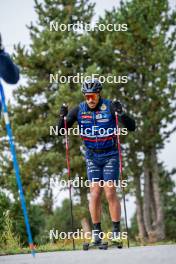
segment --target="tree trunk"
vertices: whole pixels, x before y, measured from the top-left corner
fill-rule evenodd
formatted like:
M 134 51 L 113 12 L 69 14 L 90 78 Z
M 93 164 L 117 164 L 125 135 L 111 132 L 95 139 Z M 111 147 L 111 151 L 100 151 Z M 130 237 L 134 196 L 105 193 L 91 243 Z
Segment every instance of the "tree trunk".
M 137 220 L 139 232 L 139 238 L 141 242 L 142 242 L 146 241 L 147 235 L 147 233 L 145 228 L 143 215 L 142 204 L 141 187 L 141 185 L 140 176 L 134 177 L 135 186 L 136 190 L 135 189 L 136 197 L 136 206 Z
M 44 206 L 45 210 L 47 213 L 48 214 L 52 214 L 53 210 L 53 192 L 49 182 L 48 180 L 47 189 L 46 187 L 43 199 Z
M 143 208 L 144 220 L 145 226 L 149 240 L 150 242 L 151 240 L 152 243 L 154 234 L 153 232 L 151 218 L 151 207 L 150 200 L 151 202 L 150 195 L 150 176 L 149 167 L 150 169 L 149 162 L 149 157 L 146 155 L 144 162 L 144 193 L 143 204 Z
M 162 240 L 165 236 L 164 223 L 164 219 L 162 203 L 161 196 L 159 188 L 159 172 L 156 152 L 154 149 L 150 151 L 150 156 L 149 153 L 145 154 L 144 167 L 144 197 L 143 206 L 144 220 L 145 226 L 149 240 L 150 242 L 154 242 Z
M 156 206 L 154 198 L 153 185 L 153 181 L 152 177 L 153 179 L 153 175 L 150 169 L 149 173 L 150 181 L 150 199 L 151 215 L 152 225 L 152 229 L 155 229 L 156 225 Z
M 165 238 L 164 218 L 163 207 L 163 203 L 160 192 L 159 183 L 159 171 L 156 152 L 155 150 L 152 150 L 151 155 L 151 160 L 153 171 L 152 183 L 153 185 L 153 194 L 155 202 L 156 208 L 156 230 L 157 240 L 160 240 Z

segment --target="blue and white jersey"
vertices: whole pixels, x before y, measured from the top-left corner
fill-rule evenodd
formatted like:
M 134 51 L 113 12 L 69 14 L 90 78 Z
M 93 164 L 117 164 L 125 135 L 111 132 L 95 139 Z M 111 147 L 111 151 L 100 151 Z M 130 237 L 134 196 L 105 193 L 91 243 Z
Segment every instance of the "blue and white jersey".
M 91 111 L 86 102 L 84 102 L 80 103 L 78 112 L 77 119 L 79 126 L 80 131 L 81 131 L 80 135 L 84 142 L 87 148 L 92 149 L 104 149 L 113 147 L 116 143 L 116 137 L 114 133 L 115 128 L 116 130 L 116 125 L 115 120 L 112 115 L 110 109 L 111 101 L 107 99 L 103 99 L 101 98 L 97 108 L 96 111 Z

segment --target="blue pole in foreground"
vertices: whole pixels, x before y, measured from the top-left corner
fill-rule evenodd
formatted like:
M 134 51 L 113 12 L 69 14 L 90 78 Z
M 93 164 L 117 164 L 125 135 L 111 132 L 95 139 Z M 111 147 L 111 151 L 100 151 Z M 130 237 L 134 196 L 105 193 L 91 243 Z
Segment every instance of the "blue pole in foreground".
M 20 197 L 21 204 L 23 212 L 25 223 L 27 233 L 28 237 L 29 246 L 31 250 L 33 257 L 35 256 L 35 252 L 34 247 L 29 221 L 27 212 L 25 199 L 23 191 L 21 179 L 20 174 L 19 167 L 17 159 L 15 147 L 13 139 L 12 129 L 11 128 L 9 119 L 8 115 L 8 111 L 5 99 L 4 91 L 1 82 L 0 83 L 0 94 L 2 106 L 2 110 L 4 115 L 6 129 L 10 146 L 10 150 L 12 155 L 13 162 L 13 166 L 15 171 L 16 179 L 17 184 Z

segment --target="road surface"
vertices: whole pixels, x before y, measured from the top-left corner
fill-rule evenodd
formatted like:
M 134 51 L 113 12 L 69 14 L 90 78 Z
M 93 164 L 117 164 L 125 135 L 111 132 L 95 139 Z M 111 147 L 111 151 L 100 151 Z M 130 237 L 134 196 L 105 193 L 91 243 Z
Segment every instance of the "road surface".
M 80 251 L 65 251 L 46 253 L 37 253 L 35 259 L 29 254 L 16 255 L 4 256 L 0 256 L 0 264 L 105 264 L 165 264 L 176 264 L 176 245 L 162 245 L 160 246 L 135 247 L 128 249 L 127 248 L 121 249 L 116 249 L 112 248 L 107 250 L 102 250 L 96 249 L 98 250 Z

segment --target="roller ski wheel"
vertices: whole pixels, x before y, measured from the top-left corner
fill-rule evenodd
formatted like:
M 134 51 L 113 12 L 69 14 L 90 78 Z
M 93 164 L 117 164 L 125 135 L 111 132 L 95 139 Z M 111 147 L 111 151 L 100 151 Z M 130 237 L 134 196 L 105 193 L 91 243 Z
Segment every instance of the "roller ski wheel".
M 108 249 L 108 242 L 103 242 L 99 245 L 99 249 L 106 250 Z
M 123 247 L 123 242 L 120 236 L 118 235 L 121 234 L 113 231 L 112 234 L 112 236 L 110 240 L 110 247 L 115 247 L 119 249 L 122 249 Z
M 83 250 L 86 251 L 89 249 L 89 243 L 85 243 L 87 242 L 83 243 Z
M 90 249 L 94 249 L 107 250 L 108 248 L 108 242 L 103 242 L 99 243 L 83 243 L 83 249 L 84 251 L 88 251 Z
M 114 246 L 118 248 L 118 249 L 122 249 L 123 247 L 123 242 L 121 241 L 117 241 L 115 242 L 111 242 L 112 244 L 112 246 Z

